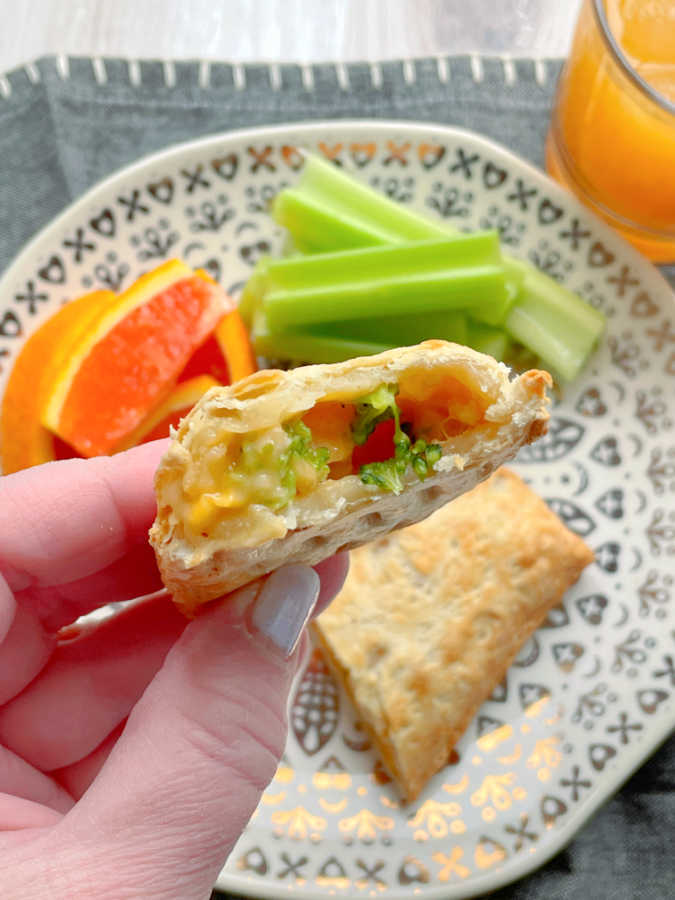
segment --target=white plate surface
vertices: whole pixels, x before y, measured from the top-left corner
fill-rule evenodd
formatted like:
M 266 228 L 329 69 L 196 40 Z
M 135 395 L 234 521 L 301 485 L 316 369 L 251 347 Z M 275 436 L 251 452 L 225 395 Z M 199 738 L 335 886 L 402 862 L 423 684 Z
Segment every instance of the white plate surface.
M 546 177 L 499 146 L 468 132 L 429 125 L 345 121 L 250 130 L 182 145 L 142 161 L 103 182 L 68 209 L 26 248 L 0 281 L 0 393 L 22 341 L 63 302 L 94 287 L 121 288 L 171 255 L 205 268 L 236 295 L 258 257 L 280 246 L 282 237 L 266 212 L 271 195 L 297 178 L 300 146 L 326 155 L 397 200 L 462 228 L 497 227 L 508 252 L 527 258 L 607 313 L 609 333 L 584 374 L 563 392 L 554 410 L 548 437 L 522 452 L 515 467 L 574 531 L 586 538 L 597 560 L 528 644 L 458 745 L 456 760 L 434 778 L 414 807 L 404 808 L 380 769 L 348 704 L 318 659 L 314 659 L 294 695 L 289 742 L 283 763 L 220 877 L 218 886 L 258 897 L 376 896 L 386 898 L 462 898 L 480 894 L 531 871 L 559 850 L 675 726 L 675 307 L 669 286 L 650 264 Z

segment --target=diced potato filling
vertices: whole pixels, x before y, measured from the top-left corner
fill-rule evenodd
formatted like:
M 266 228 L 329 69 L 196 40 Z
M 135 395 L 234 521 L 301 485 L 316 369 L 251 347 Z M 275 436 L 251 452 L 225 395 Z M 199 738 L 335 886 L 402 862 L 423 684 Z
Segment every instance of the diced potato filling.
M 354 448 L 351 427 L 355 414 L 355 406 L 351 403 L 342 403 L 333 401 L 318 404 L 303 416 L 302 421 L 310 428 L 315 446 L 324 447 L 329 451 L 328 463 L 336 463 L 350 458 Z
M 415 435 L 429 441 L 444 441 L 478 424 L 482 421 L 487 405 L 486 398 L 456 378 L 427 372 L 411 373 L 402 384 L 397 400 L 401 413 L 401 421 L 411 423 Z
M 420 370 L 408 374 L 399 387 L 389 386 L 392 397 L 396 391 L 395 411 L 399 423 L 394 430 L 392 415 L 385 413 L 373 420 L 367 440 L 355 441 L 353 429 L 358 410 L 368 398 L 357 399 L 354 403 L 330 401 L 320 403 L 303 415 L 302 419 L 281 424 L 244 437 L 229 435 L 226 441 L 214 433 L 200 450 L 195 466 L 185 474 L 183 486 L 190 507 L 189 524 L 192 529 L 205 533 L 212 523 L 253 504 L 261 504 L 273 511 L 282 510 L 293 498 L 311 493 L 322 480 L 361 473 L 364 483 L 384 484 L 379 480 L 365 477 L 363 464 L 395 457 L 403 440 L 413 454 L 409 459 L 421 479 L 432 472 L 425 467 L 423 453 L 432 441 L 443 441 L 481 423 L 490 400 L 477 390 L 446 374 Z M 427 460 L 431 468 L 440 455 L 439 447 Z

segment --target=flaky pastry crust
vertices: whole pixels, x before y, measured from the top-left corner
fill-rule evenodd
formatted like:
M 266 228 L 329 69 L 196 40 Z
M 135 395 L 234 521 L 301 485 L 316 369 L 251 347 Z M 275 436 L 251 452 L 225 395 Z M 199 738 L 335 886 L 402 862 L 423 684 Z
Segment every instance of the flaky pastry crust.
M 192 615 L 197 607 L 287 563 L 298 562 L 314 564 L 340 550 L 352 549 L 379 536 L 422 519 L 443 504 L 470 489 L 545 431 L 548 418 L 547 388 L 552 383 L 548 373 L 533 370 L 513 379 L 505 365 L 463 346 L 436 340 L 334 365 L 308 366 L 287 371 L 263 370 L 231 386 L 211 389 L 179 426 L 158 469 L 155 482 L 158 510 L 150 535 L 164 583 L 185 615 Z M 312 495 L 294 503 L 278 519 L 279 536 L 261 543 L 245 544 L 246 512 L 219 534 L 187 539 L 179 502 L 181 484 L 210 427 L 240 435 L 270 427 L 302 415 L 319 402 L 357 399 L 385 383 L 399 382 L 410 371 L 438 371 L 458 379 L 488 401 L 483 423 L 443 443 L 443 457 L 432 476 L 421 483 L 412 471 L 405 476 L 406 488 L 398 497 L 362 482 L 357 475 L 321 482 Z

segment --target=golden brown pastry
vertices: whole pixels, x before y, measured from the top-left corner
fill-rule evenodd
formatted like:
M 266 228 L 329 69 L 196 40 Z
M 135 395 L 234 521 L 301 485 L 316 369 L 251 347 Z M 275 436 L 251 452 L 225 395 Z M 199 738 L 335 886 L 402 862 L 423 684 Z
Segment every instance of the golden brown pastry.
M 229 387 L 211 389 L 181 423 L 156 475 L 157 517 L 150 535 L 165 584 L 184 613 L 288 562 L 315 564 L 345 546 L 351 548 L 397 528 L 419 520 L 447 501 L 468 490 L 544 432 L 548 418 L 547 372 L 531 371 L 512 379 L 506 366 L 468 348 L 440 341 L 429 341 L 419 345 L 333 365 L 309 366 L 288 371 L 264 370 Z
M 480 706 L 502 679 L 518 650 L 594 558 L 591 550 L 514 474 L 503 468 L 486 481 L 417 524 L 362 547 L 351 555 L 350 573 L 341 593 L 316 621 L 314 628 L 328 659 L 352 699 L 385 764 L 408 802 L 416 798 L 430 777 L 446 764 L 453 748 Z

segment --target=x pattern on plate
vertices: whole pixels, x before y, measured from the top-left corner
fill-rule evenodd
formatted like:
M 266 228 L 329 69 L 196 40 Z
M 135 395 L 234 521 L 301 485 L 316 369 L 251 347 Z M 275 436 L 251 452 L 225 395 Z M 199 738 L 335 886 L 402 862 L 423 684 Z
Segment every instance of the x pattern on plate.
M 521 453 L 515 467 L 568 526 L 593 547 L 597 561 L 524 648 L 459 745 L 452 761 L 411 808 L 402 807 L 366 736 L 319 656 L 315 654 L 294 695 L 287 755 L 227 867 L 239 886 L 265 881 L 286 891 L 330 893 L 351 887 L 365 893 L 408 895 L 409 890 L 467 883 L 488 871 L 504 871 L 511 859 L 537 852 L 578 806 L 589 802 L 609 772 L 620 769 L 624 755 L 645 739 L 656 716 L 672 715 L 675 686 L 675 623 L 673 616 L 675 557 L 675 445 L 673 422 L 675 387 L 675 305 L 630 253 L 580 212 L 580 208 L 508 155 L 463 135 L 375 130 L 368 136 L 366 126 L 341 134 L 337 125 L 327 134 L 296 130 L 297 139 L 401 203 L 410 204 L 461 229 L 497 228 L 504 245 L 586 298 L 608 316 L 608 336 L 580 380 L 556 394 L 548 435 Z M 303 159 L 296 146 L 278 135 L 253 142 L 231 139 L 187 149 L 117 181 L 78 216 L 71 216 L 18 272 L 0 312 L 0 386 L 24 337 L 59 305 L 82 291 L 103 287 L 118 290 L 161 261 L 175 255 L 205 269 L 236 297 L 257 259 L 281 246 L 282 236 L 267 213 L 274 194 L 297 177 Z

